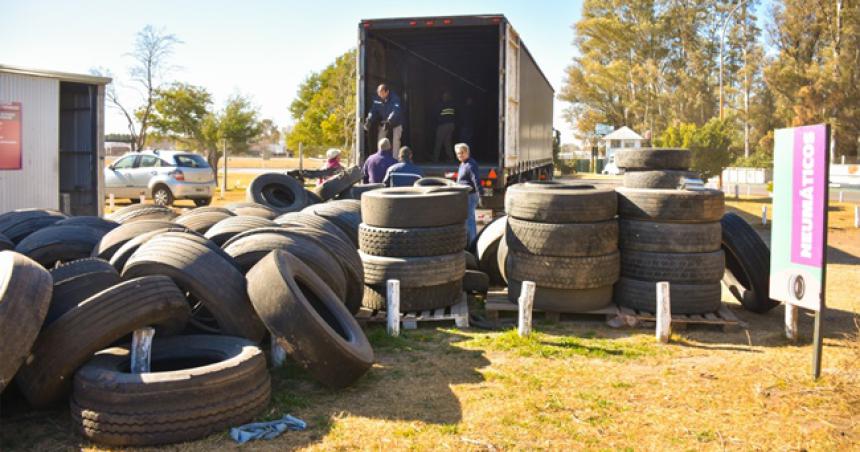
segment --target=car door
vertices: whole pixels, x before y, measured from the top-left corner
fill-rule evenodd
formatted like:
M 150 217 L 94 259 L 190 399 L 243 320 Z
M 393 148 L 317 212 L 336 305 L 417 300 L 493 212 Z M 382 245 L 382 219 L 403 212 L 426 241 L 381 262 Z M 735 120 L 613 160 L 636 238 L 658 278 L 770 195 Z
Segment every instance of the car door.
M 135 166 L 135 168 L 132 172 L 133 185 L 138 196 L 142 194 L 148 196 L 149 180 L 157 175 L 157 170 L 156 168 L 160 160 L 158 157 L 151 155 L 141 155 L 139 160 Z
M 134 196 L 134 188 L 131 179 L 134 166 L 138 156 L 132 155 L 123 157 L 109 167 L 105 169 L 105 190 L 107 194 L 113 193 L 116 198 L 129 198 Z

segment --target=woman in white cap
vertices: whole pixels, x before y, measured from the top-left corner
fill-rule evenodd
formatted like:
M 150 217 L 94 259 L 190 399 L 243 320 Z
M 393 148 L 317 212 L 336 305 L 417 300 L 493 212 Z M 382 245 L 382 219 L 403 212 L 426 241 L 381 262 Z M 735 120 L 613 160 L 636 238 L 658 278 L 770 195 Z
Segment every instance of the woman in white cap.
M 342 164 L 340 162 L 340 157 L 341 151 L 336 148 L 329 148 L 326 153 L 326 162 L 321 169 L 325 170 L 330 169 L 337 171 L 343 168 Z M 320 185 L 327 180 L 333 177 L 336 173 L 332 175 L 324 178 L 319 179 L 318 185 Z

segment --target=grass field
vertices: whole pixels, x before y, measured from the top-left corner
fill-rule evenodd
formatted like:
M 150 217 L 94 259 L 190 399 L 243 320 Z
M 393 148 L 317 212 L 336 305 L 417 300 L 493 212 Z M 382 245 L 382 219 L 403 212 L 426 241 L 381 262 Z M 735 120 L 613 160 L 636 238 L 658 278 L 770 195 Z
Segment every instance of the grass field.
M 367 329 L 377 359 L 373 369 L 355 385 L 342 391 L 329 391 L 314 383 L 305 372 L 293 366 L 273 370 L 274 399 L 261 419 L 276 418 L 288 413 L 308 421 L 308 431 L 286 433 L 276 440 L 252 443 L 253 450 L 344 450 L 349 449 L 404 450 L 446 449 L 463 450 L 537 449 L 568 450 L 856 450 L 860 444 L 860 341 L 858 335 L 860 300 L 860 231 L 851 227 L 851 206 L 836 204 L 831 207 L 827 303 L 823 375 L 817 382 L 810 379 L 812 318 L 802 314 L 800 322 L 801 340 L 796 345 L 785 341 L 782 329 L 784 311 L 781 306 L 764 315 L 748 313 L 724 294 L 732 309 L 749 327 L 729 333 L 696 327 L 673 334 L 670 345 L 658 345 L 648 329 L 610 329 L 600 320 L 537 322 L 534 335 L 523 340 L 512 329 L 497 332 L 443 327 L 405 331 L 400 338 L 389 338 L 380 326 Z M 66 406 L 44 412 L 19 414 L 0 420 L 0 450 L 60 450 L 95 447 L 76 437 Z M 727 207 L 741 213 L 768 239 L 770 227 L 760 225 L 761 206 L 770 200 L 743 198 Z M 171 446 L 167 450 L 206 451 L 235 447 L 224 432 L 196 442 Z

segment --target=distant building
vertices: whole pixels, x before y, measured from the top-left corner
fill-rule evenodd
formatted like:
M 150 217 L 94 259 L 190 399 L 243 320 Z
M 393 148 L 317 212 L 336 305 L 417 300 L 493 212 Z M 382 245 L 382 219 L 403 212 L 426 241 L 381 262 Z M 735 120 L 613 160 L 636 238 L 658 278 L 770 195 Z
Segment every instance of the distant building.
M 124 155 L 126 153 L 131 152 L 131 144 L 124 142 L 105 142 L 104 145 L 105 151 L 105 155 L 108 156 L 116 157 Z
M 617 149 L 628 148 L 640 148 L 646 139 L 628 127 L 624 126 L 604 136 L 599 140 L 605 148 L 606 165 L 602 173 L 609 174 L 620 174 L 620 171 L 615 164 L 614 154 Z

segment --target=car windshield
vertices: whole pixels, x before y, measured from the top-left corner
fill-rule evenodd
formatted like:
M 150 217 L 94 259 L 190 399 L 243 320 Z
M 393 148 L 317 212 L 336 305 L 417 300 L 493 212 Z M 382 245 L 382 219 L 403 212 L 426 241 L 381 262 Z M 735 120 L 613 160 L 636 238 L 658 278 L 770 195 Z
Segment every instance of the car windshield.
M 175 155 L 174 159 L 178 167 L 191 168 L 210 168 L 207 162 L 202 156 L 195 154 L 182 154 L 180 155 Z

